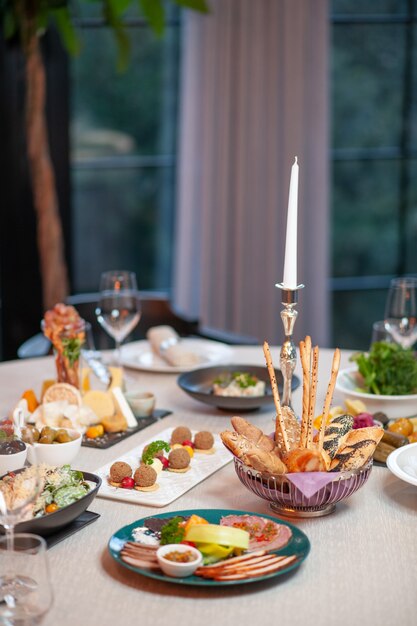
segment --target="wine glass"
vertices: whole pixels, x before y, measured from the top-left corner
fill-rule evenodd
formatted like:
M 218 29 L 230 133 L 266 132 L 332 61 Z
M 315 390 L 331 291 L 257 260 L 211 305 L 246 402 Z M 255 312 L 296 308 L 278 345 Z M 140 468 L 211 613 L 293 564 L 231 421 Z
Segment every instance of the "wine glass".
M 127 271 L 118 271 L 114 270 L 105 272 L 101 275 L 100 284 L 100 297 L 96 311 L 98 321 L 104 329 L 115 341 L 116 346 L 115 355 L 115 362 L 120 366 L 120 350 L 122 342 L 138 323 L 141 315 L 141 309 L 135 273 Z
M 36 535 L 25 533 L 15 534 L 13 549 L 8 545 L 6 537 L 0 537 L 0 622 L 7 625 L 18 624 L 33 624 L 39 622 L 51 606 L 53 597 L 46 551 L 46 543 L 44 539 Z
M 411 277 L 402 277 L 391 280 L 390 287 L 388 293 L 385 312 L 385 328 L 395 342 L 404 348 L 411 348 L 417 340 L 417 278 Z

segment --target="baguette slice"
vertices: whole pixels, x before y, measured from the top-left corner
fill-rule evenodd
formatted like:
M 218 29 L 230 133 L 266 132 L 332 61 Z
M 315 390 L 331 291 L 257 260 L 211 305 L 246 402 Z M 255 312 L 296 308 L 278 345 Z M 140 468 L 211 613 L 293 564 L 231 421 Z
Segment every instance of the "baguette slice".
M 384 433 L 383 429 L 377 426 L 362 428 L 351 431 L 346 439 L 345 443 L 338 450 L 330 466 L 330 471 L 347 471 L 361 468 L 367 463 L 372 456 L 378 444 Z
M 286 473 L 287 469 L 285 465 L 273 452 L 269 452 L 257 446 L 243 436 L 235 432 L 227 431 L 223 431 L 220 436 L 225 446 L 236 456 L 246 464 L 258 471 L 276 474 L 281 474 Z
M 248 421 L 239 416 L 235 416 L 230 420 L 235 431 L 253 443 L 266 451 L 271 452 L 275 447 L 275 442 L 269 437 L 264 434 L 262 430 L 248 422 Z

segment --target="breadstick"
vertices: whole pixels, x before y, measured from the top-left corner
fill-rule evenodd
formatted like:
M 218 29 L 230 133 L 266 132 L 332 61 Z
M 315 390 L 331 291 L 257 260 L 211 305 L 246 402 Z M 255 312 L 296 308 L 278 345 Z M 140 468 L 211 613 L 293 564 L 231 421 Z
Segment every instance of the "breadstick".
M 307 423 L 307 431 L 306 448 L 313 449 L 313 427 L 315 408 L 318 377 L 318 366 L 319 350 L 318 346 L 315 346 L 313 352 L 312 374 L 311 379 L 311 383 L 309 405 L 309 411 Z
M 326 395 L 322 414 L 322 418 L 320 427 L 318 443 L 318 449 L 321 450 L 323 449 L 324 434 L 326 429 L 328 417 L 329 413 L 335 386 L 340 364 L 340 350 L 336 347 L 333 358 L 332 364 L 331 375 Z
M 278 443 L 280 434 L 281 435 L 283 444 L 286 452 L 289 452 L 289 447 L 285 424 L 282 414 L 277 384 L 273 365 L 268 343 L 265 340 L 263 347 L 265 358 L 270 379 L 273 397 L 276 410 L 276 416 L 275 439 Z
M 307 427 L 309 411 L 310 383 L 311 355 L 311 340 L 310 336 L 306 336 L 305 341 L 300 341 L 300 355 L 303 372 L 303 400 L 301 424 L 300 447 L 306 447 L 306 443 Z

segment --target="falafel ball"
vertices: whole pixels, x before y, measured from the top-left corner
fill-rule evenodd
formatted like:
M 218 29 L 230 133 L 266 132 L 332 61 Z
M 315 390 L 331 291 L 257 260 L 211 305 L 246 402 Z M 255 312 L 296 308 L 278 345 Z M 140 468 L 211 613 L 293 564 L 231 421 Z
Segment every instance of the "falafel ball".
M 173 431 L 171 437 L 171 444 L 179 443 L 180 444 L 187 440 L 191 440 L 192 436 L 191 430 L 188 427 L 184 426 L 177 426 Z
M 194 440 L 194 444 L 196 449 L 207 450 L 211 449 L 214 445 L 214 438 L 211 432 L 207 431 L 200 431 L 195 435 Z
M 168 459 L 169 463 L 169 467 L 173 469 L 184 469 L 188 467 L 190 463 L 190 456 L 186 449 L 182 448 L 176 448 L 170 452 Z
M 115 483 L 119 483 L 126 477 L 132 477 L 132 469 L 130 465 L 125 462 L 118 461 L 112 464 L 110 468 L 110 480 Z
M 157 477 L 157 472 L 149 465 L 143 464 L 136 470 L 133 477 L 136 485 L 140 487 L 149 487 L 155 484 Z

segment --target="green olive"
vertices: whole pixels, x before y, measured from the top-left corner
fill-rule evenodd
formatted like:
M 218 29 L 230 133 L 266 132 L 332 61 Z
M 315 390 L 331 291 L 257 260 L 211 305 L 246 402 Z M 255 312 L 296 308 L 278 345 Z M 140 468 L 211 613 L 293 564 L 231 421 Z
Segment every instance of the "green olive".
M 41 434 L 39 441 L 40 444 L 50 444 L 54 443 L 54 435 L 52 434 L 43 435 Z
M 58 432 L 55 438 L 55 441 L 59 443 L 66 443 L 71 441 L 71 438 L 69 434 L 65 431 L 58 431 Z

